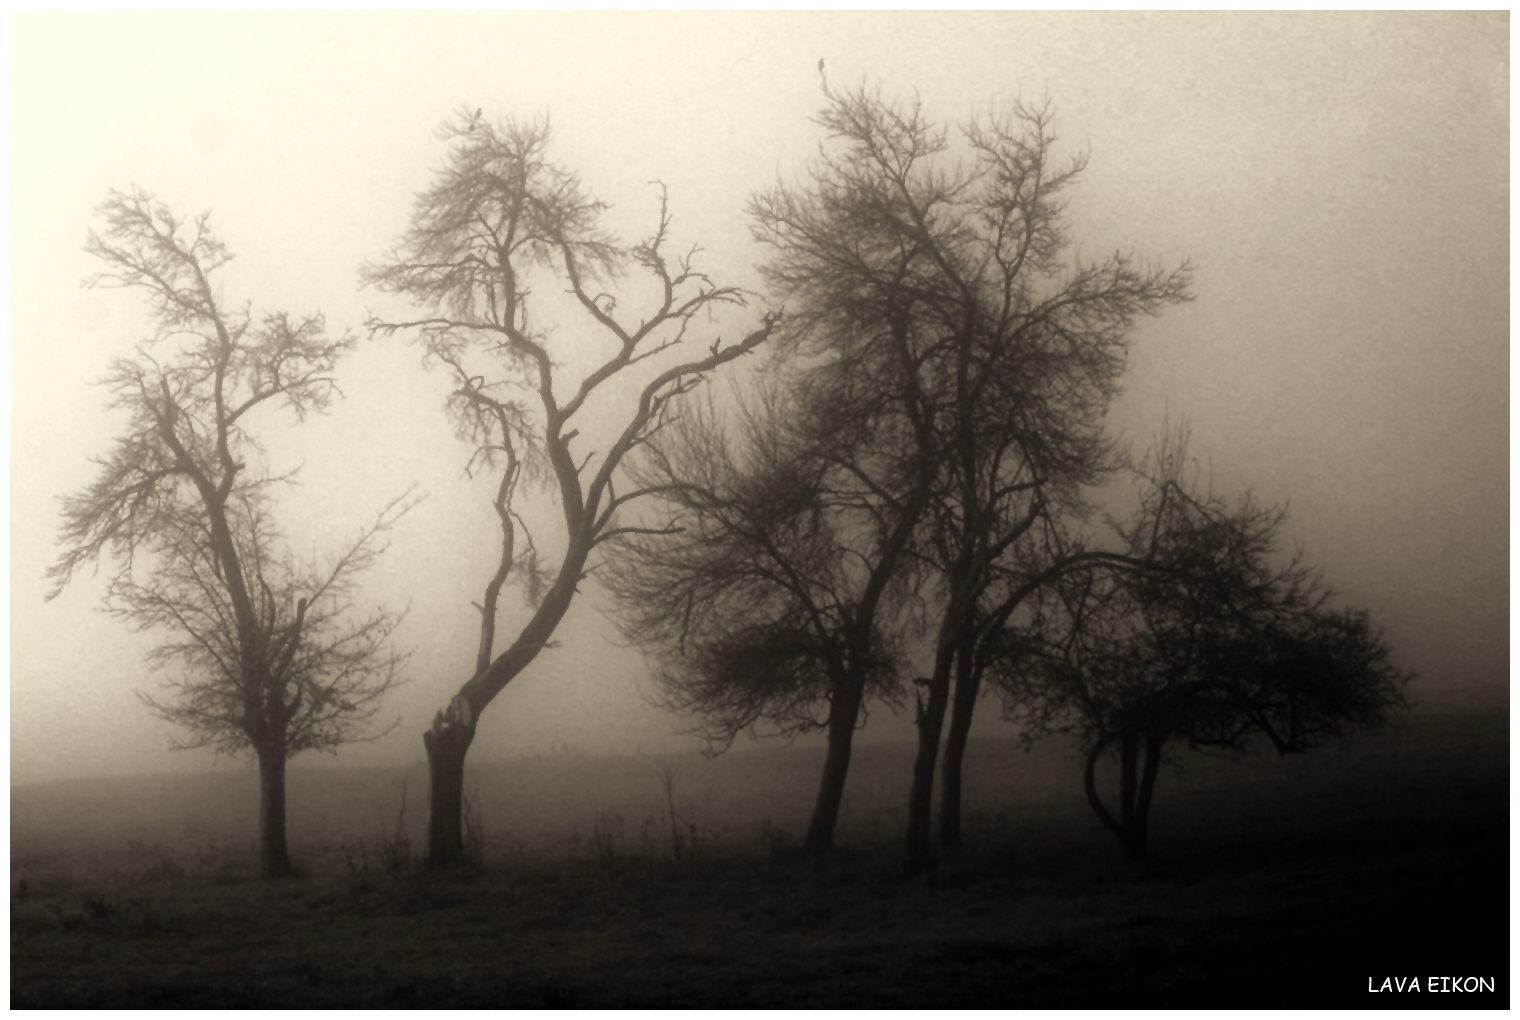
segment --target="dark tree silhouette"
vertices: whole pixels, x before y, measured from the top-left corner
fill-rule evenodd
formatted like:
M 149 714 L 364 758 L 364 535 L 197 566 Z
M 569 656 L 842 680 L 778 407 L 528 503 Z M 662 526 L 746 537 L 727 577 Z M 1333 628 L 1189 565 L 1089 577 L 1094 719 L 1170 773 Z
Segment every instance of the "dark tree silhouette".
M 663 489 L 690 540 L 641 547 L 621 579 L 629 634 L 657 653 L 674 705 L 705 713 L 724 736 L 757 719 L 805 718 L 830 729 L 830 752 L 808 845 L 826 847 L 868 676 L 898 672 L 909 638 L 931 629 L 932 674 L 919 682 L 919 753 L 909 813 L 909 867 L 926 861 L 934 769 L 954 670 L 959 680 L 945 776 L 947 832 L 957 839 L 960 765 L 984 660 L 1038 568 L 1020 567 L 1021 542 L 1062 514 L 1081 514 L 1080 490 L 1109 467 L 1099 421 L 1115 386 L 1132 320 L 1187 297 L 1188 269 L 1155 273 L 1120 255 L 1094 265 L 1064 264 L 1058 194 L 1078 176 L 1082 161 L 1053 168 L 1048 112 L 1016 107 L 1011 117 L 965 127 L 961 159 L 917 107 L 895 106 L 868 92 L 836 93 L 823 83 L 827 103 L 817 119 L 830 138 L 802 185 L 778 185 L 751 201 L 756 236 L 772 250 L 763 272 L 790 312 L 776 351 L 779 393 L 732 425 L 746 436 L 713 440 L 723 430 L 707 423 L 654 459 L 646 484 Z M 785 513 L 755 493 L 784 492 Z
M 832 140 L 803 188 L 778 186 L 752 203 L 759 237 L 774 249 L 767 278 L 791 312 L 787 336 L 813 359 L 806 368 L 815 393 L 834 407 L 871 406 L 878 422 L 896 420 L 896 428 L 875 428 L 877 448 L 911 439 L 917 464 L 933 466 L 932 481 L 906 477 L 908 487 L 874 487 L 871 495 L 886 506 L 907 507 L 909 490 L 932 496 L 915 516 L 910 555 L 902 560 L 918 577 L 909 587 L 934 621 L 929 674 L 918 683 L 919 748 L 908 812 L 907 859 L 910 870 L 927 864 L 934 775 L 953 682 L 956 690 L 944 779 L 946 840 L 958 841 L 960 767 L 986 653 L 977 651 L 1029 590 L 1020 560 L 1025 538 L 1057 518 L 1082 514 L 1081 488 L 1101 479 L 1110 465 L 1100 421 L 1117 384 L 1134 319 L 1188 298 L 1189 270 L 1149 270 L 1121 253 L 1094 264 L 1066 258 L 1060 196 L 1082 172 L 1083 159 L 1055 165 L 1049 110 L 1015 104 L 1010 115 L 967 124 L 953 150 L 948 131 L 931 123 L 917 106 L 895 105 L 865 91 L 834 93 L 825 85 L 828 104 L 817 120 Z
M 230 753 L 251 746 L 259 762 L 261 785 L 260 834 L 262 873 L 270 878 L 290 871 L 285 824 L 285 768 L 288 757 L 307 749 L 328 749 L 357 738 L 395 682 L 402 658 L 386 649 L 398 617 L 383 610 L 352 620 L 355 579 L 380 555 L 379 537 L 412 505 L 406 497 L 393 502 L 353 544 L 323 567 L 301 568 L 277 551 L 279 536 L 269 517 L 270 490 L 281 481 L 248 466 L 259 453 L 249 423 L 283 405 L 298 417 L 327 408 L 337 389 L 332 372 L 351 339 L 328 339 L 320 314 L 299 319 L 277 312 L 255 322 L 248 310 L 225 307 L 213 279 L 232 257 L 203 215 L 188 224 L 143 191 L 113 192 L 101 208 L 105 235 L 90 234 L 87 250 L 107 266 L 90 284 L 141 291 L 149 300 L 157 330 L 131 358 L 114 361 L 104 382 L 129 421 L 90 487 L 63 500 L 62 554 L 49 573 L 57 596 L 78 568 L 110 554 L 120 565 L 106 596 L 106 609 L 142 630 L 165 631 L 175 636 L 151 655 L 157 665 L 179 669 L 166 698 L 144 697 L 154 712 L 192 732 L 182 746 L 212 746 Z
M 576 422 L 611 379 L 682 344 L 694 319 L 725 305 L 744 305 L 744 294 L 735 287 L 718 286 L 693 266 L 694 251 L 673 261 L 667 252 L 670 218 L 662 187 L 659 220 L 649 240 L 621 246 L 596 225 L 604 206 L 586 195 L 576 175 L 547 159 L 547 123 L 491 122 L 464 112 L 441 128 L 450 147 L 447 165 L 416 203 L 410 228 L 387 261 L 366 271 L 369 285 L 410 298 L 428 310 L 427 317 L 403 322 L 372 320 L 371 333 L 414 332 L 432 362 L 445 366 L 455 383 L 448 407 L 461 437 L 476 445 L 470 464 L 499 472 L 494 503 L 501 526 L 500 557 L 486 588 L 475 670 L 424 736 L 431 776 L 429 863 L 436 868 L 456 865 L 463 857 L 462 810 L 464 761 L 484 708 L 545 648 L 570 606 L 596 547 L 628 530 L 614 523 L 617 511 L 647 493 L 639 488 L 617 493 L 614 477 L 625 456 L 666 421 L 671 402 L 696 386 L 708 372 L 755 349 L 772 333 L 775 317 L 727 347 L 715 339 L 695 360 L 667 361 L 618 415 L 623 427 L 602 452 L 575 453 Z M 545 477 L 557 488 L 565 527 L 565 549 L 554 571 L 541 567 L 536 548 L 513 504 L 526 480 Z M 567 291 L 589 335 L 556 342 L 538 327 L 550 306 L 529 291 L 535 279 Z M 512 644 L 498 656 L 494 650 L 499 593 L 513 575 L 525 580 L 533 610 Z M 655 297 L 640 313 L 624 314 L 602 286 L 631 270 L 641 273 Z M 572 351 L 595 365 L 565 388 L 565 360 Z M 606 344 L 605 354 L 593 354 L 596 340 Z
M 1403 688 L 1410 678 L 1391 667 L 1388 648 L 1363 612 L 1328 609 L 1329 590 L 1297 559 L 1274 566 L 1284 511 L 1243 502 L 1233 508 L 1217 497 L 1197 497 L 1181 482 L 1185 443 L 1173 442 L 1155 462 L 1155 482 L 1124 534 L 1133 553 L 1168 565 L 1168 570 L 1071 570 L 1041 590 L 1019 648 L 993 667 L 1031 735 L 1063 731 L 1078 734 L 1085 752 L 1084 787 L 1093 812 L 1116 834 L 1130 860 L 1144 860 L 1148 846 L 1148 818 L 1162 755 L 1173 744 L 1238 751 L 1263 734 L 1280 754 L 1309 751 L 1325 740 L 1380 725 L 1404 703 Z M 1118 811 L 1111 811 L 1100 794 L 1096 768 L 1110 754 L 1119 766 Z
M 684 417 L 650 443 L 634 468 L 640 486 L 661 491 L 664 529 L 680 532 L 670 539 L 623 535 L 605 576 L 624 635 L 647 651 L 670 709 L 700 716 L 711 745 L 722 750 L 740 733 L 826 731 L 829 749 L 803 848 L 817 853 L 832 846 L 855 730 L 870 697 L 896 701 L 902 633 L 910 623 L 888 613 L 895 601 L 887 596 L 915 521 L 914 510 L 879 498 L 880 492 L 903 485 L 905 464 L 893 455 L 877 455 L 859 441 L 870 432 L 870 417 L 841 419 L 841 405 L 808 403 L 805 381 L 789 380 L 778 358 L 752 400 L 734 399 L 728 418 L 712 407 Z M 921 486 L 915 502 L 925 506 L 927 491 Z

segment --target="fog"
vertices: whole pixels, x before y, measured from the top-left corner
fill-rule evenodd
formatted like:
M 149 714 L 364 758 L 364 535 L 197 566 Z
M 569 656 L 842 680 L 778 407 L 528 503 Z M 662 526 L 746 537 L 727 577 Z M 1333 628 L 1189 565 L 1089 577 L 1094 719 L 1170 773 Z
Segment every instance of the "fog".
M 1067 197 L 1074 250 L 1091 257 L 1129 249 L 1163 266 L 1193 260 L 1197 300 L 1140 325 L 1110 427 L 1142 449 L 1167 418 L 1191 423 L 1194 453 L 1214 490 L 1291 506 L 1288 534 L 1347 604 L 1372 611 L 1424 706 L 1508 708 L 1508 14 L 1457 15 L 809 15 L 447 15 L 11 15 L 11 781 L 249 765 L 167 748 L 176 731 L 153 718 L 135 695 L 159 682 L 142 660 L 155 641 L 98 611 L 111 563 L 46 603 L 44 573 L 57 556 L 58 498 L 86 486 L 122 422 L 94 382 L 143 335 L 143 304 L 130 293 L 81 289 L 94 266 L 81 248 L 107 190 L 142 185 L 184 216 L 205 211 L 236 257 L 221 279 L 228 302 L 326 315 L 331 331 L 359 330 L 369 311 L 405 314 L 389 297 L 359 290 L 358 269 L 386 254 L 445 154 L 434 129 L 456 108 L 553 120 L 553 155 L 614 207 L 607 223 L 626 240 L 653 230 L 663 180 L 675 219 L 671 251 L 701 244 L 701 265 L 719 282 L 761 289 L 743 206 L 755 189 L 797 176 L 818 146 L 819 57 L 834 83 L 920 99 L 931 117 L 955 121 L 1012 99 L 1052 100 L 1061 154 L 1089 153 L 1089 168 Z M 364 340 L 340 374 L 345 397 L 326 418 L 295 427 L 282 415 L 258 422 L 274 469 L 302 465 L 300 488 L 280 496 L 281 522 L 297 555 L 316 555 L 353 536 L 390 499 L 415 483 L 429 498 L 396 529 L 381 567 L 366 578 L 366 600 L 411 608 L 396 643 L 412 652 L 409 683 L 381 712 L 393 733 L 340 751 L 339 764 L 404 764 L 422 757 L 421 732 L 471 672 L 478 633 L 474 607 L 498 557 L 490 482 L 465 476 L 468 454 L 442 413 L 446 378 L 423 370 L 419 349 L 398 340 Z M 693 748 L 687 721 L 660 712 L 644 661 L 621 644 L 590 584 L 546 651 L 484 713 L 470 760 L 487 761 L 557 750 L 656 754 Z M 747 333 L 765 309 L 761 302 L 713 322 L 697 344 Z M 911 721 L 873 710 L 862 741 L 906 738 Z M 535 493 L 530 517 L 549 550 L 556 507 L 548 490 Z M 504 649 L 525 616 L 520 598 L 506 594 L 497 643 Z M 998 730 L 996 704 L 980 709 L 978 732 Z M 598 422 L 616 428 L 617 392 Z

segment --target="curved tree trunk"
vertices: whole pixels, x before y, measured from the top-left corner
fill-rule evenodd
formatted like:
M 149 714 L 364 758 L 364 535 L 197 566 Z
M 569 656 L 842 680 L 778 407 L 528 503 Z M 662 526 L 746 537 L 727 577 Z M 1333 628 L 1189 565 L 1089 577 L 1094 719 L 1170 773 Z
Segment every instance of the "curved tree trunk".
M 1105 826 L 1117 836 L 1128 859 L 1132 861 L 1143 860 L 1146 852 L 1143 821 L 1137 833 L 1135 821 L 1136 815 L 1136 785 L 1135 754 L 1138 747 L 1138 736 L 1126 734 L 1118 737 L 1108 736 L 1099 739 L 1088 754 L 1084 771 L 1084 788 L 1090 806 Z M 1097 763 L 1106 749 L 1117 740 L 1120 745 L 1120 816 L 1116 819 L 1103 803 L 1097 788 L 1095 772 Z
M 811 854 L 831 849 L 851 757 L 853 737 L 864 692 L 864 677 L 853 670 L 836 687 L 828 724 L 828 744 L 827 755 L 813 814 L 804 843 L 804 849 Z
M 464 863 L 463 805 L 465 757 L 475 735 L 479 716 L 486 706 L 547 647 L 556 627 L 569 610 L 591 547 L 590 540 L 582 540 L 567 552 L 559 576 L 511 646 L 464 685 L 445 711 L 437 713 L 432 727 L 424 734 L 430 777 L 428 868 L 447 869 Z M 489 654 L 482 645 L 481 657 Z
M 260 811 L 259 815 L 260 871 L 263 878 L 275 878 L 290 875 L 292 870 L 288 854 L 285 801 L 286 758 L 282 750 L 257 750 L 260 780 Z
M 1148 852 L 1148 813 L 1164 739 L 1155 734 L 1148 734 L 1144 737 L 1145 755 L 1143 770 L 1137 767 L 1142 740 L 1141 733 L 1130 732 L 1119 735 L 1100 738 L 1088 754 L 1084 774 L 1084 786 L 1089 804 L 1102 822 L 1118 837 L 1128 860 L 1137 863 L 1145 860 Z M 1116 740 L 1119 744 L 1120 788 L 1119 799 L 1120 814 L 1117 820 L 1103 803 L 1097 789 L 1095 773 L 1096 765 L 1104 750 Z
M 431 869 L 449 869 L 465 863 L 463 829 L 464 766 L 467 752 L 476 730 L 473 724 L 467 726 L 460 720 L 455 706 L 451 705 L 448 714 L 440 713 L 435 717 L 434 726 L 423 735 L 429 767 L 429 817 L 427 866 Z

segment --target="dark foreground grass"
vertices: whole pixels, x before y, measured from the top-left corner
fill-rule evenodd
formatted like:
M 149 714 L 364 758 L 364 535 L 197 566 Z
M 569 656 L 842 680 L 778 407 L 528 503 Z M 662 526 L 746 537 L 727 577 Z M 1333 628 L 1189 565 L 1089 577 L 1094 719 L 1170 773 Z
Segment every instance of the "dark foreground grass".
M 945 858 L 933 875 L 903 881 L 889 847 L 819 860 L 739 855 L 676 862 L 609 858 L 562 862 L 522 860 L 459 876 L 353 870 L 267 883 L 232 873 L 180 874 L 171 865 L 93 881 L 33 885 L 12 900 L 12 1007 L 105 1007 L 1098 1006 L 1278 1006 L 1413 1005 L 1367 994 L 1369 977 L 1479 974 L 1497 979 L 1497 995 L 1444 996 L 1439 1005 L 1507 1005 L 1507 827 L 1503 819 L 1448 820 L 1430 826 L 1382 824 L 1279 836 L 1275 845 L 1226 832 L 1151 867 L 1095 866 L 1057 841 L 1006 852 L 988 846 Z
M 295 851 L 304 877 L 261 883 L 246 828 L 246 790 L 229 800 L 215 786 L 124 803 L 135 785 L 64 785 L 12 790 L 11 1006 L 16 1007 L 922 1007 L 945 1006 L 1355 1007 L 1508 1006 L 1508 733 L 1503 721 L 1431 718 L 1382 738 L 1297 759 L 1197 760 L 1163 776 L 1153 819 L 1153 862 L 1126 867 L 1115 842 L 1090 816 L 1060 748 L 1031 756 L 993 743 L 974 754 L 966 850 L 944 855 L 931 875 L 901 877 L 895 811 L 912 749 L 875 748 L 858 756 L 841 852 L 813 861 L 788 848 L 786 805 L 805 810 L 817 763 L 789 754 L 720 760 L 706 777 L 687 761 L 679 820 L 640 762 L 549 762 L 484 773 L 480 790 L 495 828 L 484 869 L 446 877 L 420 872 L 400 826 L 399 800 L 360 788 L 379 779 L 337 772 L 298 779 Z M 1493 994 L 1426 993 L 1430 977 L 1488 980 Z M 1421 993 L 1368 993 L 1387 979 L 1419 979 Z

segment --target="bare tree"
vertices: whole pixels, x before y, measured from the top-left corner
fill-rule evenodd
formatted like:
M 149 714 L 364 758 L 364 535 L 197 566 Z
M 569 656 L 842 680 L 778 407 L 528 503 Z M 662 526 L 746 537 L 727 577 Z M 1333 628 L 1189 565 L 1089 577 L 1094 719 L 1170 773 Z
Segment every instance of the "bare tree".
M 131 359 L 114 360 L 104 383 L 113 393 L 112 406 L 128 411 L 128 424 L 88 488 L 63 500 L 62 554 L 49 572 L 56 597 L 79 567 L 111 554 L 120 565 L 105 598 L 108 610 L 139 628 L 175 635 L 151 655 L 155 664 L 180 668 L 166 699 L 144 698 L 154 712 L 192 731 L 184 746 L 214 746 L 229 753 L 250 746 L 259 760 L 261 787 L 260 834 L 262 873 L 271 877 L 289 872 L 284 797 L 285 761 L 300 750 L 333 747 L 356 738 L 396 680 L 401 658 L 386 648 L 399 617 L 382 610 L 349 623 L 355 580 L 381 553 L 377 540 L 412 504 L 406 497 L 393 502 L 355 542 L 323 568 L 302 569 L 277 553 L 278 535 L 269 518 L 271 487 L 289 477 L 271 477 L 248 465 L 259 453 L 249 423 L 277 406 L 288 407 L 298 418 L 327 408 L 337 389 L 332 371 L 352 340 L 327 338 L 321 315 L 296 318 L 277 312 L 255 322 L 247 308 L 226 308 L 213 281 L 232 256 L 201 215 L 188 224 L 145 192 L 113 192 L 101 208 L 106 233 L 90 235 L 87 250 L 107 265 L 90 284 L 137 290 L 147 296 L 157 329 Z
M 426 317 L 400 322 L 373 320 L 371 333 L 415 332 L 430 359 L 450 372 L 454 385 L 449 408 L 459 434 L 476 447 L 470 464 L 498 472 L 494 503 L 501 526 L 499 562 L 485 589 L 475 671 L 424 735 L 431 775 L 429 863 L 436 868 L 457 864 L 462 852 L 461 812 L 465 758 L 483 710 L 547 645 L 587 574 L 594 549 L 630 529 L 615 523 L 617 512 L 648 491 L 616 491 L 615 476 L 625 456 L 667 421 L 671 402 L 697 385 L 708 372 L 759 347 L 776 325 L 773 315 L 735 344 L 714 340 L 697 359 L 681 361 L 669 357 L 621 414 L 622 430 L 603 451 L 578 454 L 571 448 L 579 433 L 574 424 L 610 380 L 681 345 L 695 319 L 722 306 L 745 304 L 740 289 L 716 285 L 694 266 L 695 249 L 673 260 L 668 253 L 670 217 L 662 186 L 657 226 L 647 241 L 622 246 L 597 226 L 603 204 L 587 196 L 577 176 L 547 159 L 548 123 L 492 122 L 464 113 L 444 125 L 440 135 L 450 146 L 448 164 L 414 207 L 411 227 L 385 263 L 365 271 L 367 282 L 381 290 L 407 296 L 428 310 Z M 606 345 L 590 370 L 566 387 L 563 358 L 572 348 L 542 331 L 546 302 L 530 290 L 534 280 L 558 283 L 592 336 Z M 536 547 L 513 503 L 526 481 L 546 477 L 558 493 L 564 525 L 565 550 L 554 570 L 541 567 Z M 527 583 L 532 613 L 505 652 L 494 654 L 499 591 L 514 574 Z M 656 296 L 640 313 L 626 314 L 605 287 L 629 270 L 640 272 Z
M 1055 165 L 1049 110 L 1015 104 L 1010 114 L 964 126 L 959 148 L 915 105 L 893 104 L 865 90 L 837 94 L 824 85 L 828 102 L 818 119 L 831 141 L 803 188 L 779 186 L 753 201 L 757 235 L 774 249 L 767 276 L 791 311 L 788 334 L 814 354 L 808 372 L 835 407 L 875 405 L 880 445 L 911 443 L 917 463 L 935 466 L 930 484 L 911 483 L 933 498 L 916 516 L 909 567 L 922 579 L 911 586 L 936 620 L 929 673 L 918 682 L 919 749 L 908 813 L 907 854 L 910 869 L 928 861 L 933 780 L 953 679 L 956 692 L 945 776 L 947 834 L 957 839 L 960 765 L 980 680 L 977 645 L 1017 603 L 994 593 L 996 583 L 1017 565 L 1023 538 L 1055 515 L 1084 513 L 1080 491 L 1111 467 L 1100 421 L 1117 384 L 1133 321 L 1188 298 L 1189 270 L 1149 270 L 1122 253 L 1093 264 L 1067 258 L 1060 197 L 1082 172 L 1082 158 Z M 882 503 L 903 506 L 906 489 L 873 485 Z M 1012 592 L 1030 590 L 1016 578 Z
M 1403 689 L 1410 679 L 1389 664 L 1389 650 L 1364 613 L 1328 608 L 1329 591 L 1296 557 L 1278 566 L 1275 546 L 1286 514 L 1245 500 L 1233 508 L 1217 497 L 1196 495 L 1184 481 L 1185 441 L 1174 438 L 1152 463 L 1154 483 L 1123 534 L 1133 552 L 1169 568 L 1136 571 L 1070 570 L 1040 591 L 1019 652 L 1000 659 L 994 669 L 1031 736 L 1054 732 L 1076 733 L 1085 752 L 1084 787 L 1091 808 L 1120 841 L 1130 860 L 1144 860 L 1148 847 L 1148 816 L 1165 748 L 1174 744 L 1238 751 L 1263 734 L 1280 754 L 1302 752 L 1358 729 L 1377 727 L 1404 704 Z M 1110 810 L 1099 791 L 1097 766 L 1112 754 L 1119 764 L 1118 811 Z
M 710 747 L 722 751 L 741 732 L 786 734 L 823 730 L 829 743 L 804 849 L 816 853 L 831 847 L 856 729 L 871 698 L 896 702 L 903 641 L 895 635 L 912 623 L 888 612 L 903 601 L 888 596 L 915 520 L 912 513 L 883 507 L 862 482 L 866 479 L 886 480 L 894 470 L 854 445 L 845 433 L 868 434 L 859 420 L 843 429 L 838 405 L 809 405 L 778 359 L 752 399 L 736 398 L 726 419 L 715 407 L 688 415 L 650 442 L 632 470 L 642 486 L 661 492 L 662 528 L 680 532 L 671 538 L 623 535 L 604 575 L 623 634 L 646 651 L 661 683 L 666 706 L 701 718 Z

